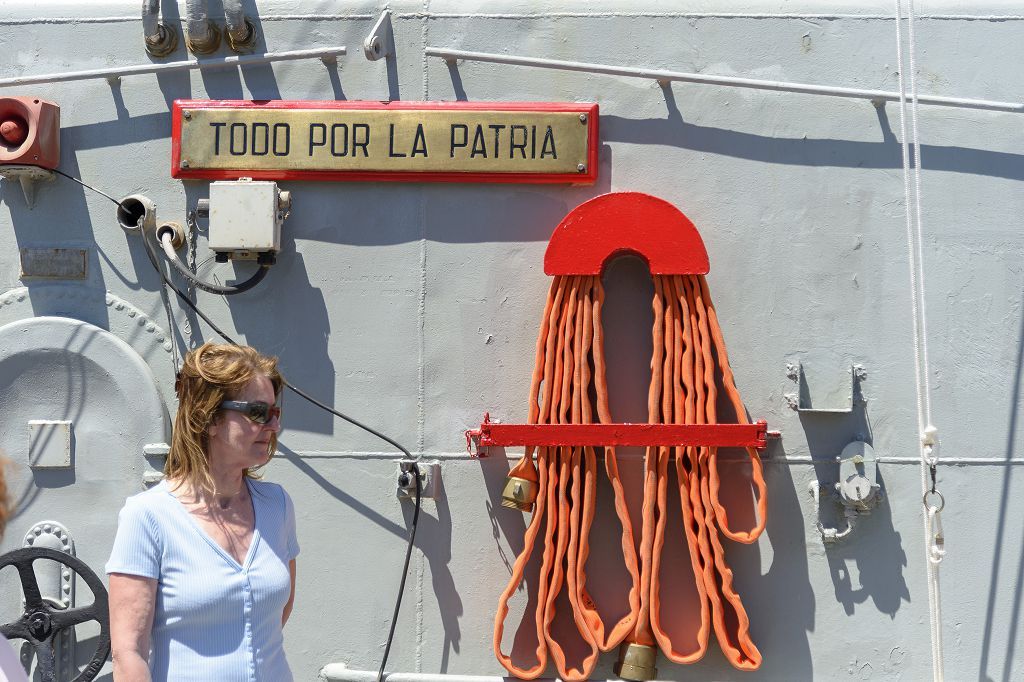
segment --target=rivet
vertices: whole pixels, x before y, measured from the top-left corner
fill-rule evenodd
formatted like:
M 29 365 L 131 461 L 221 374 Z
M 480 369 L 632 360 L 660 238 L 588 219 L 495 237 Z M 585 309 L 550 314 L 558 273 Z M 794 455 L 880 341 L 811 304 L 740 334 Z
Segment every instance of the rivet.
M 63 586 L 63 591 L 66 593 L 70 593 L 70 585 L 67 585 Z
M 191 120 L 192 116 L 191 112 L 188 110 L 183 110 L 182 113 L 182 117 L 186 120 Z
M 128 313 L 127 313 L 129 317 L 133 318 L 137 315 L 137 311 L 133 309 L 129 309 Z
M 33 544 L 34 540 L 35 539 L 33 535 L 30 534 L 26 536 L 25 541 L 28 544 Z
M 146 327 L 146 331 L 150 333 L 151 333 L 155 332 L 156 328 L 156 327 L 153 323 L 149 323 Z
M 47 533 L 51 533 L 52 532 L 52 528 L 50 525 L 46 525 L 43 527 L 43 531 Z
M 188 169 L 190 165 L 188 160 L 181 160 L 180 163 L 180 168 L 184 169 Z
M 69 571 L 65 571 L 61 573 L 64 580 L 70 580 L 71 575 Z
M 581 163 L 577 166 L 578 173 L 579 172 L 585 172 L 587 168 L 585 164 Z
M 579 119 L 581 123 L 586 123 L 587 121 L 587 114 L 583 113 L 579 115 Z

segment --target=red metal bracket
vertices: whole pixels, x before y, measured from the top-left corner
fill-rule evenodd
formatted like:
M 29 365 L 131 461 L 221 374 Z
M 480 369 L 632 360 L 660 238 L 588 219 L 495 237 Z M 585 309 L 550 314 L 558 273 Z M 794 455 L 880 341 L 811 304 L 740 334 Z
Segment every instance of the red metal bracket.
M 693 223 L 672 204 L 662 199 L 640 192 L 615 192 L 596 197 L 583 203 L 571 211 L 554 230 L 545 253 L 544 270 L 547 275 L 600 275 L 605 264 L 618 255 L 629 253 L 639 256 L 647 262 L 651 274 L 707 274 L 709 270 L 708 254 L 701 237 Z
M 666 446 L 747 447 L 765 449 L 768 435 L 766 421 L 760 420 L 751 424 L 716 424 L 712 425 L 615 423 L 611 424 L 501 424 L 490 421 L 489 414 L 485 414 L 479 430 L 466 430 L 467 450 L 474 456 L 485 456 L 480 449 L 492 446 L 515 446 L 520 445 L 544 447 L 572 446 Z

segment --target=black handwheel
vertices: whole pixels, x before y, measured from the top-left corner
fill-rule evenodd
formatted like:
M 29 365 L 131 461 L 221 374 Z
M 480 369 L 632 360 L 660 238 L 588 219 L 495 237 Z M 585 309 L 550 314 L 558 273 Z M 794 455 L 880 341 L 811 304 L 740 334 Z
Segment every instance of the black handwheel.
M 97 649 L 89 663 L 72 682 L 89 682 L 96 677 L 110 654 L 110 634 L 107 591 L 98 577 L 86 564 L 74 556 L 53 549 L 29 547 L 16 550 L 0 556 L 0 569 L 11 565 L 15 566 L 19 574 L 25 599 L 25 611 L 19 620 L 0 626 L 0 634 L 9 639 L 26 639 L 35 648 L 38 670 L 43 682 L 56 682 L 54 640 L 60 631 L 88 621 L 98 621 L 101 628 L 97 641 Z M 93 603 L 88 606 L 61 610 L 52 607 L 41 595 L 32 564 L 39 559 L 51 560 L 61 563 L 79 575 L 93 593 Z

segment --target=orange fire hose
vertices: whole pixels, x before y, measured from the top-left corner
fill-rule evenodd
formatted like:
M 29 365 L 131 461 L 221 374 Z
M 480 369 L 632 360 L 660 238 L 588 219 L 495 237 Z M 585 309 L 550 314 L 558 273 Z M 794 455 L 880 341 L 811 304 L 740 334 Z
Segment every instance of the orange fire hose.
M 700 447 L 649 447 L 645 456 L 640 552 L 636 555 L 632 525 L 613 447 L 604 447 L 606 473 L 612 485 L 616 513 L 622 527 L 622 559 L 631 581 L 627 613 L 609 629 L 586 587 L 589 535 L 595 515 L 597 468 L 593 447 L 530 447 L 509 474 L 510 480 L 536 489 L 536 504 L 509 582 L 499 599 L 494 635 L 494 653 L 509 673 L 522 679 L 534 679 L 544 672 L 550 654 L 561 678 L 573 682 L 589 677 L 601 654 L 626 641 L 625 651 L 647 649 L 648 663 L 635 663 L 628 653 L 618 672 L 627 679 L 650 679 L 655 674 L 653 648 L 655 642 L 674 663 L 694 663 L 704 655 L 712 628 L 730 664 L 749 671 L 760 666 L 760 654 L 749 636 L 749 619 L 734 588 L 719 533 L 738 542 L 753 543 L 765 527 L 767 495 L 757 450 L 749 450 L 757 503 L 758 525 L 744 532 L 729 528 L 727 511 L 721 501 L 717 448 Z M 649 423 L 715 424 L 719 379 L 742 424 L 748 421 L 728 363 L 724 341 L 703 275 L 660 275 L 655 276 L 652 375 L 648 398 Z M 610 424 L 601 317 L 604 294 L 599 276 L 556 275 L 552 282 L 538 335 L 528 414 L 530 424 L 591 423 L 594 415 L 589 391 L 594 391 L 598 421 Z M 533 621 L 536 646 L 533 660 L 522 666 L 501 650 L 509 600 L 521 585 L 543 526 L 544 536 Z M 693 585 L 688 589 L 679 568 L 661 561 L 665 548 L 670 457 L 674 461 Z M 661 598 L 680 588 L 696 591 L 696 626 L 683 633 L 662 623 Z

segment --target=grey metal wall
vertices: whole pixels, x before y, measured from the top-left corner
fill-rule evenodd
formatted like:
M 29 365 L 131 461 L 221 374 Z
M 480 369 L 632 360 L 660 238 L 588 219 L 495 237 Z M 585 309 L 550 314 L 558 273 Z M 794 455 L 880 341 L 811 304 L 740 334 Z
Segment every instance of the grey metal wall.
M 200 293 L 197 301 L 219 324 L 266 352 L 279 354 L 289 379 L 347 413 L 381 428 L 422 456 L 442 460 L 443 498 L 426 502 L 390 669 L 408 671 L 497 674 L 490 643 L 494 607 L 521 539 L 525 517 L 497 506 L 507 458 L 468 459 L 461 434 L 487 411 L 507 421 L 523 421 L 536 329 L 548 281 L 540 266 L 547 238 L 558 221 L 580 202 L 607 191 L 638 190 L 668 199 L 700 229 L 712 260 L 709 278 L 746 408 L 784 434 L 768 453 L 770 523 L 759 543 L 727 550 L 765 665 L 750 675 L 733 672 L 715 647 L 692 669 L 660 662 L 661 677 L 672 679 L 929 679 L 931 672 L 908 259 L 898 108 L 860 101 L 467 63 L 449 64 L 423 55 L 426 46 L 887 90 L 898 89 L 892 3 L 799 2 L 392 2 L 396 59 L 368 62 L 359 48 L 382 7 L 370 2 L 259 2 L 260 52 L 347 45 L 350 53 L 335 65 L 311 60 L 256 67 L 4 89 L 61 104 L 62 169 L 118 197 L 140 191 L 156 201 L 160 218 L 181 220 L 208 185 L 170 179 L 170 102 L 177 98 L 592 101 L 601 104 L 601 178 L 593 187 L 283 182 L 295 197 L 279 262 L 256 290 L 228 300 Z M 940 468 L 948 555 L 940 568 L 947 679 L 1012 680 L 1024 676 L 1020 629 L 1024 588 L 1021 360 L 1024 347 L 1021 115 L 922 106 L 920 111 L 928 332 L 935 425 L 941 430 L 942 455 L 959 461 Z M 377 440 L 290 399 L 280 453 L 266 475 L 286 485 L 296 502 L 301 548 L 296 609 L 286 631 L 288 654 L 299 679 L 313 679 L 326 662 L 375 670 L 382 652 L 412 508 L 395 500 L 393 454 Z M 172 363 L 161 336 L 192 345 L 214 336 L 175 304 L 176 330 L 168 330 L 157 283 L 139 240 L 117 228 L 112 203 L 60 178 L 42 187 L 31 211 L 12 182 L 0 184 L 0 324 L 53 314 L 82 320 L 124 339 L 147 363 L 170 414 Z M 1012 2 L 925 2 L 917 25 L 919 88 L 929 94 L 1013 100 L 1024 90 L 1024 18 Z M 41 3 L 0 3 L 0 77 L 146 63 L 136 2 Z M 22 456 L 12 482 L 17 499 L 26 501 L 1 548 L 13 549 L 34 522 L 55 516 L 75 534 L 80 555 L 99 572 L 109 550 L 116 511 L 149 466 L 137 440 L 110 437 L 108 447 L 78 455 L 72 480 L 33 476 Z M 613 410 L 618 420 L 643 420 L 650 347 L 650 283 L 641 265 L 619 260 L 607 273 Z M 814 527 L 808 483 L 835 474 L 824 461 L 858 437 L 873 442 L 887 498 L 844 544 L 825 550 Z M 864 365 L 863 402 L 850 416 L 797 416 L 784 397 L 795 390 L 785 367 L 802 361 L 817 402 L 842 394 L 851 363 Z M 69 245 L 89 250 L 89 279 L 73 283 L 19 282 L 19 248 Z M 6 450 L 19 459 L 32 409 L 3 414 Z M 125 401 L 107 393 L 78 419 L 116 421 Z M 73 408 L 82 397 L 54 379 L 21 396 L 19 404 L 66 393 Z M 633 452 L 625 473 L 638 483 L 639 457 Z M 15 596 L 4 594 L 1 613 L 13 614 Z M 229 280 L 230 265 L 204 270 Z M 595 675 L 611 676 L 610 654 Z M 165 2 L 165 17 L 185 12 Z M 197 258 L 210 255 L 198 235 Z

